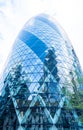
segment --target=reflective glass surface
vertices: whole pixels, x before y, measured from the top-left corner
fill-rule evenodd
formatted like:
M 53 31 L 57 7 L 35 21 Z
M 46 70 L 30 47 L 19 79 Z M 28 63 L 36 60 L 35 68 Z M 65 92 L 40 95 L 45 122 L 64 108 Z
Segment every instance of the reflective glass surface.
M 69 40 L 66 35 L 59 26 L 55 20 L 55 22 L 51 20 L 49 16 L 44 15 L 40 15 L 38 16 L 33 18 L 26 23 L 22 30 L 19 34 L 14 44 L 6 66 L 1 79 L 1 88 L 2 98 L 6 97 L 6 93 L 10 98 L 11 96 L 12 101 L 11 101 L 15 109 L 16 114 L 18 118 L 19 125 L 14 129 L 20 129 L 20 125 L 25 130 L 29 129 L 32 130 L 50 130 L 66 128 L 71 129 L 73 130 L 74 128 L 77 130 L 77 127 L 80 123 L 80 121 L 76 111 L 74 111 L 71 103 L 70 93 L 71 95 L 75 94 L 80 87 L 80 85 L 77 79 L 81 74 L 82 73 L 78 58 L 77 57 Z M 6 90 L 8 87 L 8 95 Z M 5 118 L 2 120 L 6 120 Z

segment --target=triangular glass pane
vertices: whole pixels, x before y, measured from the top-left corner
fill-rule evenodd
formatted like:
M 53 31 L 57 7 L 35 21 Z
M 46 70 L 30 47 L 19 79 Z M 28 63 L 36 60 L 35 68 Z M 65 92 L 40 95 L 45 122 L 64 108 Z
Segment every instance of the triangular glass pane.
M 65 129 L 72 130 L 78 130 L 78 123 L 75 118 L 74 116 L 73 109 L 74 108 L 70 109 L 69 106 L 68 107 L 65 101 L 63 108 L 62 107 L 60 115 L 56 124 L 56 126 L 58 129 L 62 129 L 67 130 Z
M 8 100 L 7 101 L 6 104 L 4 105 L 3 100 L 6 100 L 4 99 L 2 100 L 2 104 L 3 104 L 2 108 L 3 107 L 3 110 L 0 109 L 0 130 L 3 130 L 4 129 L 4 130 L 7 130 L 7 129 L 12 129 L 12 130 L 14 129 L 14 130 L 17 130 L 19 126 L 19 122 L 16 114 L 15 108 L 12 101 L 9 97 L 7 97 Z M 5 97 L 4 97 L 5 98 Z
M 51 127 L 52 124 L 50 124 L 46 115 L 44 111 L 45 107 L 41 105 L 39 101 L 36 101 L 35 105 L 31 107 L 30 106 L 31 111 L 30 115 L 29 115 L 25 124 L 23 124 L 25 128 L 29 129 L 30 130 L 34 129 L 37 130 L 35 129 L 42 130 L 40 129 L 47 130 L 47 128 Z

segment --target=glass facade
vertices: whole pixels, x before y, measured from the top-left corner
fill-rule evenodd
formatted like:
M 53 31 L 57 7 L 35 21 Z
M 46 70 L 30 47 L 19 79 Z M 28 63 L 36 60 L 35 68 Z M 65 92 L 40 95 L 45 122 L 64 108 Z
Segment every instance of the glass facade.
M 69 40 L 62 28 L 58 25 L 56 21 L 52 20 L 49 16 L 42 14 L 31 19 L 26 23 L 16 39 L 6 65 L 5 69 L 1 78 L 1 94 L 0 105 L 1 103 L 0 122 L 1 130 L 61 130 L 65 129 L 72 130 L 79 130 L 82 125 L 78 112 L 74 109 L 73 104 L 71 100 L 71 95 L 79 96 L 78 94 L 80 90 L 80 84 L 77 78 L 81 77 L 82 73 L 79 61 Z

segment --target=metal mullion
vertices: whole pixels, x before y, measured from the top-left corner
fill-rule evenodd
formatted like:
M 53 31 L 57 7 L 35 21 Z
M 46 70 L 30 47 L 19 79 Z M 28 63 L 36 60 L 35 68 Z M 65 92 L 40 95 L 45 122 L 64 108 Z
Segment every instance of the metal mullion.
M 62 106 L 63 107 L 65 100 L 66 97 L 64 97 L 66 96 L 62 97 L 61 101 L 59 103 L 59 108 L 56 112 L 53 119 L 54 124 L 56 124 L 60 115 L 61 111 Z
M 34 106 L 37 100 L 38 100 L 37 97 L 39 95 L 36 95 L 32 101 L 30 105 L 30 106 Z M 30 107 L 25 114 L 24 118 L 29 116 L 29 115 L 31 112 Z M 43 82 L 43 84 L 39 90 L 37 94 L 40 92 L 42 92 L 42 88 L 45 87 L 44 84 Z M 25 121 L 27 120 L 23 119 L 22 123 L 27 122 Z M 47 76 L 45 80 L 48 78 Z M 45 81 L 44 80 L 44 82 L 45 82 Z

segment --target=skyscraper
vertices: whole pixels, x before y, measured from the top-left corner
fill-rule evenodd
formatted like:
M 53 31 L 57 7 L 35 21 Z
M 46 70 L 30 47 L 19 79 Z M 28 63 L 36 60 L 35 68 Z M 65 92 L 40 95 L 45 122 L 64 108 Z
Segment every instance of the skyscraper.
M 80 66 L 79 61 L 69 40 L 67 36 L 63 30 L 56 21 L 55 21 L 47 15 L 42 14 L 30 19 L 27 23 L 26 23 L 16 39 L 9 57 L 4 71 L 2 76 L 1 83 L 2 88 L 0 100 L 0 124 L 1 130 L 49 130 L 74 129 L 78 130 L 82 127 L 81 122 L 79 115 L 72 105 L 71 96 L 73 94 L 75 98 L 80 96 L 78 95 L 80 88 L 80 84 L 78 81 L 78 77 L 81 77 L 82 72 Z

